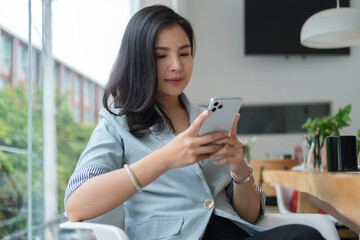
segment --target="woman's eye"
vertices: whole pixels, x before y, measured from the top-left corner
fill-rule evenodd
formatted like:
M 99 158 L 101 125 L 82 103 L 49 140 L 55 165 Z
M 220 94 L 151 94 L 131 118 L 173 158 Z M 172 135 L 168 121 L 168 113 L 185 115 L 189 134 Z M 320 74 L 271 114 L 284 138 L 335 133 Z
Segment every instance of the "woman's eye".
M 167 56 L 165 55 L 157 55 L 156 58 L 158 59 L 165 58 Z
M 179 55 L 181 56 L 189 56 L 189 53 L 183 53 L 181 54 Z

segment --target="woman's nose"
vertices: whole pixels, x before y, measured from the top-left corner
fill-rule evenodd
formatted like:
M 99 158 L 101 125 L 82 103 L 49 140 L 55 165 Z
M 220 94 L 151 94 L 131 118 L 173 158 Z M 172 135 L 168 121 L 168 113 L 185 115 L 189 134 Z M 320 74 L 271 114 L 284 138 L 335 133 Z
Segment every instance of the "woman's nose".
M 179 57 L 175 56 L 177 57 L 172 57 L 171 61 L 170 70 L 173 71 L 177 71 L 175 72 L 182 71 L 183 68 L 182 63 Z

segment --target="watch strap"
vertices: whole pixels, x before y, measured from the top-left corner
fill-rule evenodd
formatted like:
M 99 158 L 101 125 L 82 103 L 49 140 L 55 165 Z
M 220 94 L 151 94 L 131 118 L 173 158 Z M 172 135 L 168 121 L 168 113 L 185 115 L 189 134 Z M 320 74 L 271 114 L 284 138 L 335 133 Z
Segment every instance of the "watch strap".
M 238 180 L 232 172 L 230 170 L 230 174 L 233 180 L 236 184 L 242 184 L 248 182 L 252 176 L 253 171 L 250 165 L 248 165 L 249 169 L 249 175 L 243 179 L 242 180 Z

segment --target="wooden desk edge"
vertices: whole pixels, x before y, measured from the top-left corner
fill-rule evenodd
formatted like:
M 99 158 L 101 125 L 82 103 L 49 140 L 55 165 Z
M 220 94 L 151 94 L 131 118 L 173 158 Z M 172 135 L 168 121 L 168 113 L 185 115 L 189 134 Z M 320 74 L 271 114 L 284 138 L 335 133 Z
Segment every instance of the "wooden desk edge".
M 324 173 L 306 172 L 283 170 L 264 170 L 263 177 L 264 182 L 273 183 L 277 183 L 285 187 L 296 189 L 296 190 L 310 194 L 309 200 L 339 220 L 347 226 L 358 233 L 360 233 L 360 219 L 358 218 L 359 214 L 354 214 L 354 212 L 359 213 L 360 209 L 358 202 L 354 201 L 355 206 L 350 213 L 352 216 L 347 216 L 349 211 L 347 209 L 344 214 L 337 207 L 333 205 L 337 201 L 331 199 L 327 198 L 326 189 L 316 189 L 318 181 L 320 186 L 324 188 L 322 181 L 328 182 L 326 181 L 335 176 L 338 182 L 351 180 L 351 183 L 356 185 L 352 187 L 346 186 L 341 186 L 345 184 L 338 183 L 344 191 L 352 191 L 351 193 L 356 195 L 356 199 L 360 199 L 360 195 L 355 193 L 354 189 L 360 189 L 360 174 L 336 173 Z

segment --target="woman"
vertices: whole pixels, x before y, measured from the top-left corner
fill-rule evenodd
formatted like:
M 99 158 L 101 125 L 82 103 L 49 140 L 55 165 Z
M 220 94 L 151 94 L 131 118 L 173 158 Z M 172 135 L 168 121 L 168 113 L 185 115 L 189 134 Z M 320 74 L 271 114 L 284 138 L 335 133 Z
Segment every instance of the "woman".
M 125 31 L 121 47 L 104 94 L 103 102 L 106 110 L 100 111 L 100 120 L 87 145 L 69 182 L 65 199 L 66 212 L 71 221 L 80 221 L 98 216 L 124 203 L 126 224 L 124 229 L 131 239 L 233 239 L 243 239 L 251 235 L 258 236 L 263 230 L 254 224 L 262 219 L 264 212 L 265 193 L 251 179 L 251 169 L 244 160 L 241 142 L 236 137 L 237 116 L 230 133 L 220 132 L 199 137 L 198 128 L 210 113 L 190 104 L 183 92 L 191 77 L 193 66 L 194 42 L 193 31 L 189 22 L 167 7 L 157 5 L 142 9 L 132 17 Z

